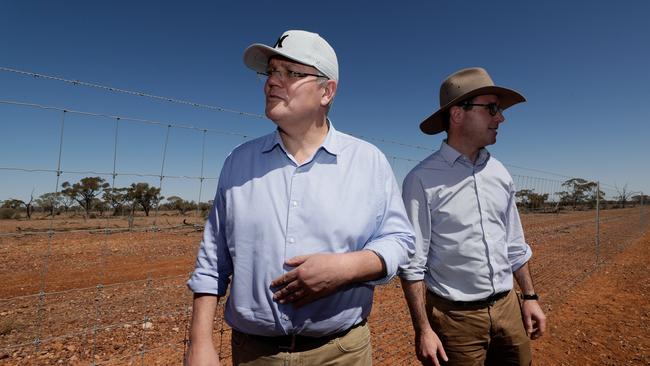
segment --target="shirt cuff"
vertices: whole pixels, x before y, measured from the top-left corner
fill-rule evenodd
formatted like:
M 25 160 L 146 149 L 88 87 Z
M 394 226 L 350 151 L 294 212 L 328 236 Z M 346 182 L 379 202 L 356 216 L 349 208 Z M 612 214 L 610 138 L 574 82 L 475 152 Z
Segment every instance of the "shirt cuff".
M 420 281 L 424 279 L 424 269 L 414 269 L 408 266 L 404 267 L 400 267 L 398 274 L 401 279 L 408 281 Z
M 521 256 L 519 256 L 515 258 L 510 258 L 512 272 L 514 273 L 516 271 L 529 261 L 532 256 L 532 251 L 528 244 L 525 253 Z
M 396 274 L 399 266 L 408 262 L 408 257 L 405 250 L 400 243 L 398 243 L 394 240 L 379 240 L 368 243 L 363 249 L 374 251 L 383 261 L 386 269 L 386 276 L 375 280 L 365 282 L 365 284 L 374 286 L 385 284 L 391 281 Z
M 229 283 L 229 278 L 221 279 L 217 276 L 211 273 L 205 273 L 197 269 L 193 273 L 187 283 L 188 288 L 194 293 L 205 293 L 220 296 L 224 296 Z

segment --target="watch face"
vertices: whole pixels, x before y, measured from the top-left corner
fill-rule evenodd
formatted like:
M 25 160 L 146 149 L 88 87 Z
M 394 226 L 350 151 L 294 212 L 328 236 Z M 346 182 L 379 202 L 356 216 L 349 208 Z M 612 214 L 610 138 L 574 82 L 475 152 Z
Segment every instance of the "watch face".
M 522 298 L 525 300 L 538 300 L 539 298 L 540 297 L 536 294 L 523 294 Z

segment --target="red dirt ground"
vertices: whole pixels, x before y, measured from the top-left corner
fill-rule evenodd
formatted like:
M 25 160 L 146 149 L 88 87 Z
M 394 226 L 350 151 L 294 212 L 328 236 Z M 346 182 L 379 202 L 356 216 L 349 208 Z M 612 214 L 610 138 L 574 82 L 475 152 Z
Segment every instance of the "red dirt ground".
M 20 221 L 0 221 L 0 233 L 16 233 L 0 236 L 0 365 L 181 365 L 191 296 L 184 283 L 192 269 L 200 234 L 191 226 L 182 226 L 183 218 L 162 216 L 156 219 L 159 229 L 151 230 L 153 219 L 137 218 L 134 232 L 106 232 L 105 228 L 116 230 L 126 227 L 126 221 L 119 219 L 67 219 Z M 535 365 L 650 365 L 650 333 L 647 323 L 650 316 L 648 260 L 650 234 L 643 235 L 640 226 L 647 227 L 647 213 L 634 209 L 601 211 L 599 246 L 595 245 L 595 217 L 593 211 L 553 214 L 522 214 L 528 242 L 533 246 L 532 272 L 550 322 L 548 334 L 533 343 Z M 369 321 L 373 334 L 375 365 L 417 365 L 413 352 L 413 336 L 408 313 L 398 280 L 376 289 L 374 308 Z M 230 332 L 219 316 L 215 323 L 214 341 L 225 365 L 230 364 L 229 339 Z M 49 228 L 72 230 L 49 235 L 40 232 Z M 85 228 L 101 229 L 95 233 L 84 232 Z
M 550 314 L 550 326 L 549 333 L 534 345 L 534 353 L 539 365 L 650 365 L 650 298 L 650 276 L 648 272 L 648 264 L 650 260 L 650 233 L 646 232 L 642 237 L 635 241 L 607 264 L 602 266 L 586 280 L 569 292 L 563 301 L 558 303 Z

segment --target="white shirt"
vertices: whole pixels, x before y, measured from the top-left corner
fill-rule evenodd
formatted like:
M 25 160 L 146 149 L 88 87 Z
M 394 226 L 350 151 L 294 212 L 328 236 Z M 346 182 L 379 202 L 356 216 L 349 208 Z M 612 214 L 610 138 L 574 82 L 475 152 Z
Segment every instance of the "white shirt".
M 407 176 L 403 184 L 403 198 L 409 218 L 414 226 L 416 237 L 416 253 L 407 269 L 400 272 L 400 277 L 412 281 L 424 279 L 427 288 L 442 297 L 456 301 L 471 301 L 483 299 L 491 295 L 513 289 L 513 273 L 530 259 L 532 252 L 525 240 L 515 200 L 515 190 L 512 178 L 504 166 L 483 148 L 474 163 L 444 142 L 440 149 L 417 165 Z

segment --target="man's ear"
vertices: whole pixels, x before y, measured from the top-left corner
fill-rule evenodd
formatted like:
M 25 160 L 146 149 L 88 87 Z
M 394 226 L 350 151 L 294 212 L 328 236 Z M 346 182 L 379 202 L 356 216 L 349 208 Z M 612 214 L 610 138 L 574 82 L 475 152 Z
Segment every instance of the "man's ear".
M 452 124 L 453 125 L 457 126 L 461 124 L 464 110 L 463 111 L 462 107 L 456 106 L 452 106 L 449 110 L 449 120 L 450 128 Z
M 336 81 L 332 80 L 327 80 L 323 88 L 323 94 L 321 100 L 321 105 L 326 106 L 330 104 L 331 104 L 332 100 L 333 100 L 337 90 L 337 85 Z

